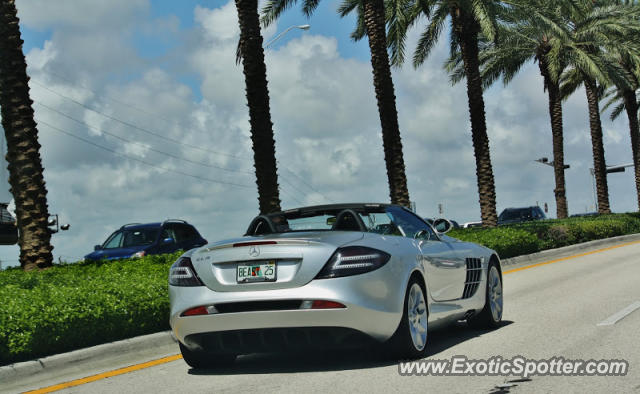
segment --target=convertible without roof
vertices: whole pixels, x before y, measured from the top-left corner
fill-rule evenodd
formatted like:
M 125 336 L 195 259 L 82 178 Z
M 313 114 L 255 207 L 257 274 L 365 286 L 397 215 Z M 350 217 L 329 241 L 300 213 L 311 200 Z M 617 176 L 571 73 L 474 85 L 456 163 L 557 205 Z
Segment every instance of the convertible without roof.
M 385 346 L 398 358 L 418 358 L 426 355 L 428 330 L 460 320 L 467 320 L 472 326 L 497 327 L 502 319 L 503 302 L 501 265 L 497 253 L 477 244 L 459 241 L 446 235 L 452 224 L 444 219 L 438 219 L 431 225 L 405 207 L 387 204 L 336 204 L 300 208 L 258 216 L 252 221 L 243 237 L 213 243 L 186 252 L 170 267 L 169 286 L 171 309 L 170 322 L 185 361 L 194 368 L 230 364 L 239 355 L 259 352 L 373 345 Z

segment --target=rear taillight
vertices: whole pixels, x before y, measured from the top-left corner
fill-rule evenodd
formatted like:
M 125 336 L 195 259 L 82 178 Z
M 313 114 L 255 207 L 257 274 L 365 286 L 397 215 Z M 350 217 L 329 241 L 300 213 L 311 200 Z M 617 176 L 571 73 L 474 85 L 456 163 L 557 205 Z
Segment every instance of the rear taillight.
M 186 257 L 181 257 L 171 266 L 169 276 L 169 284 L 173 286 L 205 286 L 202 282 L 198 277 L 194 269 L 190 258 Z
M 373 248 L 358 246 L 348 246 L 337 249 L 315 279 L 321 279 L 341 277 L 355 275 L 369 272 L 378 269 L 388 262 L 391 256 L 387 253 Z
M 337 302 L 333 301 L 321 300 L 307 300 L 302 302 L 300 309 L 338 309 L 347 308 L 344 304 Z
M 185 311 L 180 315 L 182 316 L 190 316 L 205 315 L 209 314 L 205 306 L 197 306 L 199 307 L 192 308 Z
M 191 308 L 183 312 L 180 316 L 184 317 L 191 316 L 197 316 L 215 314 L 219 312 L 216 309 L 214 305 L 211 305 L 207 306 L 199 306 Z

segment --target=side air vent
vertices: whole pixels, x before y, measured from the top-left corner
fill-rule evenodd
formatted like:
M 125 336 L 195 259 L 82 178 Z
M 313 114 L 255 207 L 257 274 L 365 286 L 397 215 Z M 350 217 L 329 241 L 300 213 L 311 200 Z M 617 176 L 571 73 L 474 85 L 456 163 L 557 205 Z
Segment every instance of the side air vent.
M 477 258 L 466 258 L 466 276 L 464 289 L 463 293 L 462 298 L 465 299 L 472 297 L 476 292 L 481 281 L 482 265 L 481 259 Z

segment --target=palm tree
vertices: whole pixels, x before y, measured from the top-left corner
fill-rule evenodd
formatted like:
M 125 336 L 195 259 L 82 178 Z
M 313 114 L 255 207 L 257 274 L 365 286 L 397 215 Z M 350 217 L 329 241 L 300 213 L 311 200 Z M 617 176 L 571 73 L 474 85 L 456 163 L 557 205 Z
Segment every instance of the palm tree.
M 614 53 L 620 66 L 622 67 L 629 82 L 629 86 L 615 86 L 606 94 L 610 99 L 603 109 L 603 111 L 613 104 L 618 103 L 613 110 L 610 117 L 613 122 L 624 110 L 626 112 L 629 124 L 630 137 L 632 148 L 632 154 L 635 172 L 635 178 L 638 206 L 640 211 L 640 134 L 638 118 L 640 94 L 640 62 L 637 56 L 639 54 L 631 52 L 619 51 Z M 613 0 L 613 4 L 632 5 L 638 7 L 638 2 L 634 0 Z
M 386 43 L 385 16 L 384 0 L 360 0 L 348 1 L 339 9 L 342 17 L 356 9 L 358 13 L 358 28 L 362 33 L 367 35 L 370 49 L 374 84 L 382 130 L 383 144 L 388 179 L 390 191 L 390 199 L 392 203 L 410 207 L 410 200 L 407 185 L 401 138 L 399 128 L 394 89 L 389 62 Z M 277 19 L 283 11 L 292 6 L 298 0 L 269 0 L 263 9 L 263 24 L 268 25 Z M 303 12 L 309 17 L 317 7 L 319 0 L 303 0 Z
M 621 58 L 621 65 L 627 72 L 628 77 L 634 88 L 621 88 L 615 87 L 606 94 L 610 99 L 603 109 L 604 112 L 610 105 L 620 102 L 612 111 L 610 117 L 612 121 L 618 118 L 623 111 L 626 112 L 629 124 L 630 137 L 632 149 L 632 154 L 635 172 L 635 177 L 636 189 L 639 211 L 640 209 L 640 135 L 638 118 L 640 95 L 640 90 L 638 73 L 631 71 L 630 64 Z
M 477 183 L 482 222 L 484 227 L 492 227 L 497 225 L 495 184 L 491 161 L 484 106 L 482 79 L 480 73 L 479 48 L 478 42 L 480 34 L 492 41 L 496 38 L 497 28 L 497 15 L 501 12 L 502 4 L 498 0 L 387 0 L 390 11 L 388 17 L 390 36 L 390 44 L 394 64 L 399 65 L 404 61 L 404 43 L 408 29 L 422 16 L 428 18 L 428 23 L 420 38 L 413 57 L 413 65 L 417 68 L 426 60 L 440 36 L 446 21 L 450 20 L 451 30 L 450 41 L 451 51 L 460 50 L 467 85 L 468 106 L 470 117 L 472 139 L 476 164 Z
M 21 266 L 25 271 L 52 266 L 52 247 L 50 243 L 51 233 L 47 225 L 48 218 L 47 193 L 43 176 L 43 169 L 39 152 L 38 133 L 29 92 L 28 80 L 25 57 L 22 51 L 22 41 L 19 28 L 19 21 L 14 0 L 0 0 L 0 102 L 2 121 L 7 143 L 7 154 L 9 181 L 16 206 L 16 220 L 19 231 L 20 261 Z
M 610 213 L 606 167 L 599 102 L 603 95 L 605 87 L 615 85 L 627 90 L 631 85 L 615 54 L 622 50 L 626 54 L 629 50 L 637 52 L 640 29 L 637 19 L 640 8 L 614 4 L 609 1 L 587 2 L 578 12 L 570 14 L 573 39 L 575 46 L 566 52 L 569 56 L 569 67 L 562 76 L 561 94 L 565 99 L 583 85 L 585 89 L 588 105 L 594 167 L 597 192 L 598 212 L 602 214 Z
M 560 89 L 559 74 L 566 66 L 562 56 L 549 57 L 552 46 L 565 46 L 572 45 L 565 21 L 562 16 L 566 14 L 572 4 L 568 2 L 561 2 L 554 0 L 526 1 L 511 12 L 502 14 L 502 22 L 498 26 L 499 41 L 492 41 L 481 35 L 479 60 L 481 64 L 481 73 L 484 87 L 487 88 L 502 76 L 505 87 L 514 78 L 524 64 L 532 60 L 538 63 L 538 67 L 544 83 L 544 89 L 547 93 L 553 145 L 553 161 L 555 180 L 555 190 L 557 218 L 568 218 L 568 206 L 566 197 L 562 108 Z M 457 83 L 465 77 L 465 71 L 462 65 L 462 58 L 459 51 L 455 51 L 445 67 L 450 71 L 452 83 Z
M 259 209 L 261 213 L 269 213 L 281 210 L 277 178 L 277 171 L 275 155 L 275 142 L 270 112 L 269 97 L 266 74 L 266 70 L 258 10 L 258 0 L 235 0 L 240 30 L 240 38 L 238 46 L 237 60 L 242 62 L 246 86 L 246 96 L 248 102 L 256 179 L 258 190 Z

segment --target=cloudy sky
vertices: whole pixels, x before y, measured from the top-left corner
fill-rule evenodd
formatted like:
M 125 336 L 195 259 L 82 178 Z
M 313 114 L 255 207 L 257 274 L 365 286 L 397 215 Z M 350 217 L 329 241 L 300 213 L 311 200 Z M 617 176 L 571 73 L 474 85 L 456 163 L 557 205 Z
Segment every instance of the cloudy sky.
M 242 234 L 258 209 L 242 69 L 234 61 L 239 33 L 234 1 L 62 0 L 16 0 L 39 130 L 50 212 L 59 214 L 61 222 L 72 224 L 70 231 L 53 235 L 54 257 L 70 261 L 81 258 L 122 224 L 180 218 L 192 222 L 209 241 Z M 311 24 L 310 31 L 293 30 L 265 51 L 283 208 L 334 202 L 388 202 L 388 188 L 367 43 L 348 39 L 355 20 L 337 18 L 338 0 L 325 0 L 309 21 L 295 8 L 263 33 L 266 42 L 291 25 Z M 452 87 L 442 66 L 448 52 L 445 34 L 429 60 L 416 71 L 409 65 L 393 71 L 410 196 L 422 216 L 438 216 L 438 203 L 444 207 L 444 216 L 463 222 L 478 220 L 480 215 L 464 83 Z M 533 161 L 542 156 L 551 157 L 551 138 L 546 97 L 536 65 L 530 64 L 506 89 L 500 82 L 485 93 L 486 113 L 496 185 L 498 212 L 507 207 L 548 203 L 550 216 L 555 216 L 553 169 Z M 564 104 L 566 162 L 572 166 L 566 173 L 570 214 L 593 210 L 592 162 L 585 93 L 580 90 Z M 609 165 L 631 163 L 631 150 L 625 116 L 613 123 L 603 116 L 606 158 Z M 631 171 L 609 175 L 610 200 L 614 212 L 636 210 L 635 190 Z M 18 246 L 2 246 L 0 256 L 4 266 L 17 264 Z M 409 46 L 413 48 L 418 30 L 413 31 Z

